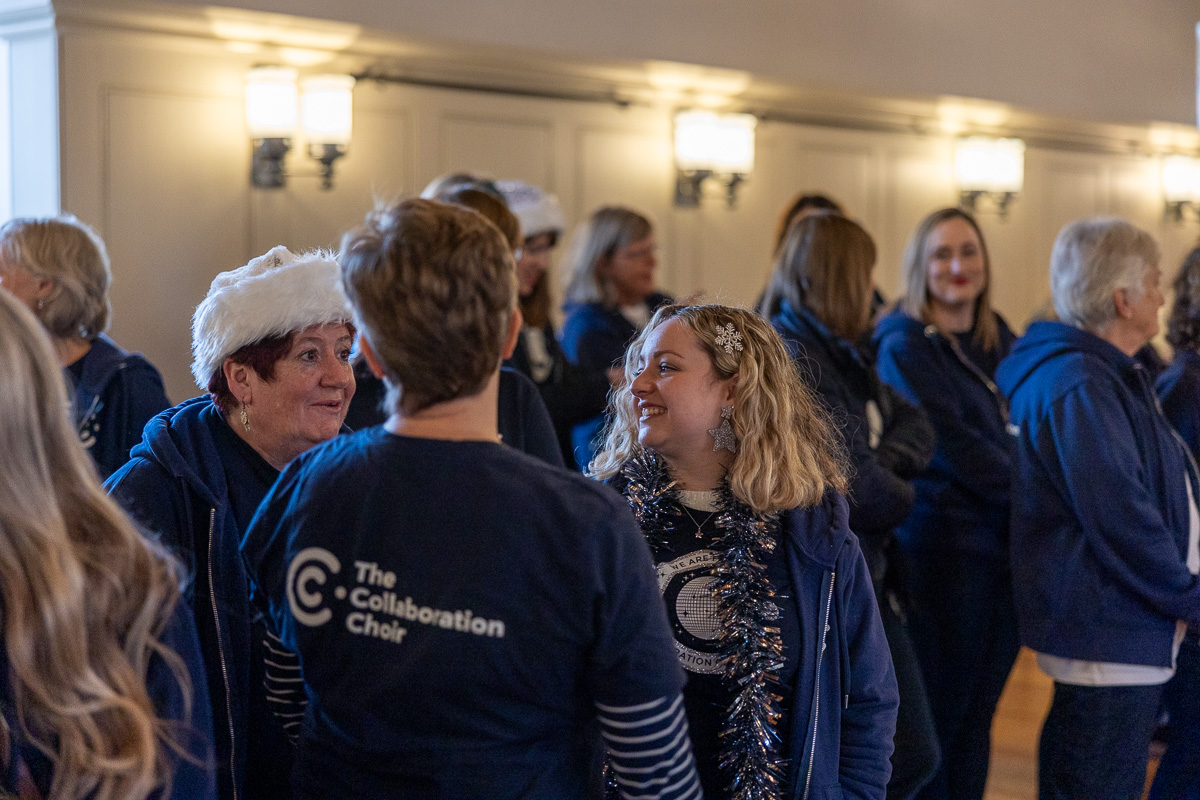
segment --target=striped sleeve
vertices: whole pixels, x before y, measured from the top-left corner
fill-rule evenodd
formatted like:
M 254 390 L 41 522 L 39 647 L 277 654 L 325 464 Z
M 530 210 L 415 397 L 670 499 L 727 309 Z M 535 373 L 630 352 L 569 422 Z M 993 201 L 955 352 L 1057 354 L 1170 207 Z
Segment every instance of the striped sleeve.
M 264 636 L 265 656 L 265 671 L 264 684 L 268 705 L 294 745 L 298 741 L 301 723 L 305 715 L 308 702 L 304 687 L 299 657 L 285 646 L 269 629 Z
M 672 696 L 633 706 L 620 707 L 596 704 L 612 776 L 623 800 L 701 800 L 702 793 L 692 752 L 682 694 L 677 692 Z

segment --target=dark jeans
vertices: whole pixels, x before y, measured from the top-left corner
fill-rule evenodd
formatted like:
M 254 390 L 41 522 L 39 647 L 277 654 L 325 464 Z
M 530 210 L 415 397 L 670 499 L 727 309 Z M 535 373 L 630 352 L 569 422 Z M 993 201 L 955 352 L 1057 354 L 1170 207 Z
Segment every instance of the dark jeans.
M 909 616 L 909 631 L 923 674 L 942 755 L 941 765 L 932 781 L 920 792 L 920 800 L 980 800 L 983 796 L 989 768 L 992 718 L 1020 647 L 1008 560 L 956 551 L 908 551 L 906 558 L 912 606 Z
M 898 685 L 899 704 L 893 754 L 891 758 L 892 774 L 887 786 L 887 800 L 909 800 L 935 775 L 940 758 L 940 751 L 921 673 L 905 623 L 896 612 L 894 596 L 889 593 L 879 598 L 880 611 L 884 630 L 892 657 Z
M 1040 738 L 1038 766 L 1038 800 L 1139 800 L 1145 781 L 1149 747 L 1164 687 L 1160 685 L 1107 687 L 1075 686 L 1055 682 L 1053 701 Z
M 1189 631 L 1178 653 L 1176 676 L 1164 686 L 1163 703 L 1169 716 L 1165 739 L 1166 749 L 1157 771 L 1149 796 L 1151 800 L 1200 800 L 1200 644 L 1195 631 Z

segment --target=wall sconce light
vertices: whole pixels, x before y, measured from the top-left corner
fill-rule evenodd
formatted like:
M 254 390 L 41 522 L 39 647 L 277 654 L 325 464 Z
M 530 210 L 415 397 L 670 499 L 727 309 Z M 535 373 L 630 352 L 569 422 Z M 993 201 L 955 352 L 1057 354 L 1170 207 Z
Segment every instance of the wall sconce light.
M 261 188 L 282 188 L 285 184 L 283 160 L 291 148 L 291 138 L 297 125 L 298 94 L 296 84 L 296 71 L 290 68 L 271 66 L 259 66 L 250 70 L 245 79 L 245 111 L 247 128 L 253 143 L 251 174 L 252 185 Z
M 754 168 L 756 118 L 750 114 L 718 114 L 707 111 L 692 110 L 676 112 L 674 119 L 674 154 L 677 171 L 675 205 L 683 207 L 699 207 L 703 181 L 715 175 L 725 186 L 727 204 L 731 208 L 735 206 L 738 186 L 748 179 Z
M 273 66 L 258 66 L 248 72 L 245 85 L 246 123 L 253 145 L 251 181 L 256 188 L 283 188 L 288 177 L 283 164 L 298 126 L 304 131 L 310 157 L 320 163 L 321 188 L 327 190 L 333 187 L 333 163 L 346 153 L 352 130 L 352 90 L 355 80 L 349 75 L 323 75 L 308 77 L 301 81 L 301 92 L 297 88 L 297 75 L 295 69 Z
M 954 158 L 955 176 L 960 193 L 960 206 L 974 213 L 980 197 L 990 197 L 1001 219 L 1006 218 L 1010 204 L 1023 187 L 1025 143 L 1018 139 L 996 139 L 984 137 L 969 137 L 956 141 Z
M 1178 222 L 1183 221 L 1185 209 L 1191 209 L 1200 221 L 1200 158 L 1180 155 L 1172 155 L 1163 157 L 1161 172 L 1166 217 Z
M 322 189 L 332 189 L 333 162 L 347 153 L 352 131 L 352 90 L 356 80 L 348 75 L 319 75 L 306 78 L 301 81 L 301 122 L 309 147 L 309 155 L 321 164 Z

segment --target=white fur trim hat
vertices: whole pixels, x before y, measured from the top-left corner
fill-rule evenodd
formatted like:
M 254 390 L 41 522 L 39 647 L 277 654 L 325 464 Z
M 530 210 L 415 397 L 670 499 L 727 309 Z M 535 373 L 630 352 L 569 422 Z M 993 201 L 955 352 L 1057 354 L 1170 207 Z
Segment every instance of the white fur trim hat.
M 545 233 L 561 234 L 565 228 L 565 220 L 555 195 L 548 194 L 536 187 L 517 180 L 496 181 L 496 186 L 502 193 L 509 208 L 520 221 L 523 237 L 527 239 Z
M 283 246 L 277 246 L 240 268 L 220 273 L 215 277 L 205 298 L 196 309 L 193 318 L 192 373 L 198 386 L 205 391 L 213 375 L 222 365 L 225 358 L 246 345 L 315 325 L 346 321 L 352 317 L 341 285 L 339 267 L 333 255 L 324 251 L 313 251 L 296 256 Z

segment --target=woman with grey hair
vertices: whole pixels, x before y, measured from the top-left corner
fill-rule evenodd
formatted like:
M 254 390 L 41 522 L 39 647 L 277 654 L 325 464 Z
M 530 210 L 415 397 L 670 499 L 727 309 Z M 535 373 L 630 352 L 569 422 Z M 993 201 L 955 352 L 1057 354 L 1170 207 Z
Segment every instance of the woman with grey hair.
M 94 230 L 68 213 L 54 218 L 9 220 L 0 230 L 0 287 L 11 292 L 33 312 L 53 341 L 54 349 L 71 387 L 73 418 L 79 438 L 92 457 L 102 480 L 124 464 L 148 420 L 169 405 L 159 371 L 140 354 L 126 352 L 103 333 L 109 326 L 111 307 L 108 294 L 112 280 L 110 261 L 103 242 Z
M 572 251 L 568 258 L 570 278 L 565 294 L 565 319 L 562 334 L 562 346 L 570 363 L 595 376 L 603 376 L 622 362 L 626 346 L 649 321 L 654 311 L 672 300 L 655 289 L 656 245 L 652 224 L 645 216 L 627 208 L 613 206 L 599 208 L 575 235 Z M 584 470 L 595 454 L 597 441 L 603 424 L 603 414 L 573 426 L 572 443 L 576 462 Z
M 1151 383 L 1133 355 L 1158 332 L 1160 250 L 1148 233 L 1121 219 L 1096 218 L 1072 222 L 1059 233 L 1051 255 L 1051 293 L 1059 321 L 1035 322 L 998 370 L 997 383 L 1011 401 L 1011 420 L 1017 427 L 1017 460 L 1012 490 L 1011 545 L 1014 587 L 1022 643 L 1037 652 L 1039 667 L 1054 679 L 1054 697 L 1039 748 L 1039 798 L 1123 800 L 1141 797 L 1149 748 L 1164 684 L 1171 678 L 1186 624 L 1200 624 L 1200 564 L 1197 471 L 1184 446 L 1158 409 Z

